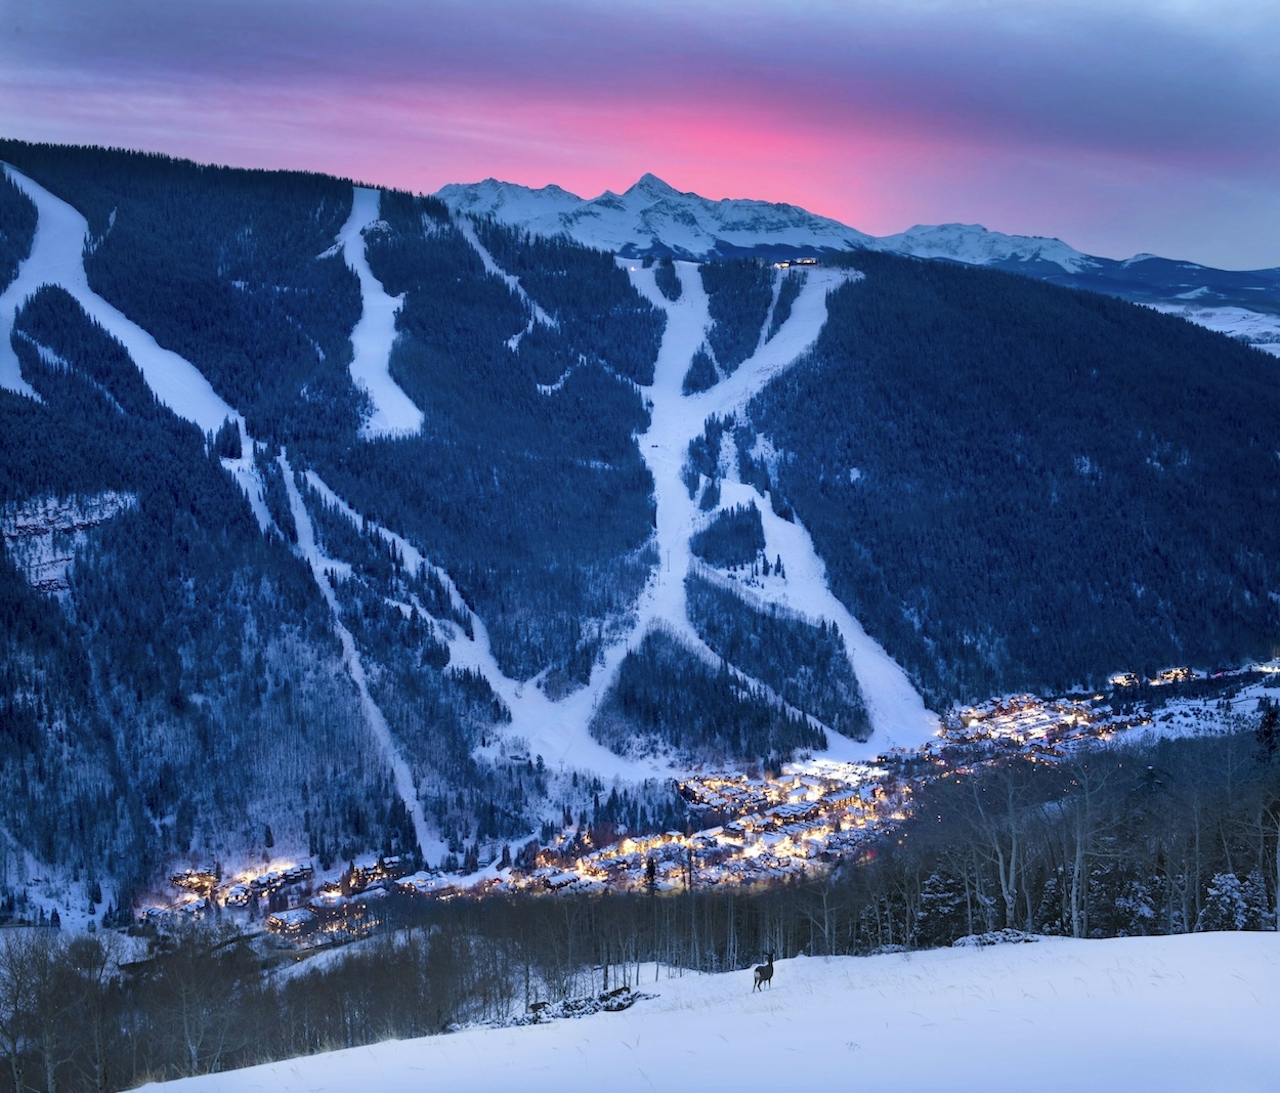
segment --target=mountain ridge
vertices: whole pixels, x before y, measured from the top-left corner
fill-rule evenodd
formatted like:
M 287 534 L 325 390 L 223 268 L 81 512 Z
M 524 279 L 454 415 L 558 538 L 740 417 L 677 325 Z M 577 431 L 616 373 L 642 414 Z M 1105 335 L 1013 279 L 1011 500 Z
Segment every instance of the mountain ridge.
M 609 190 L 594 198 L 583 198 L 554 184 L 535 189 L 490 178 L 476 184 L 448 184 L 435 193 L 455 214 L 492 218 L 506 226 L 547 238 L 562 237 L 627 258 L 672 257 L 696 262 L 747 256 L 771 261 L 852 250 L 865 250 L 993 268 L 1152 305 L 1280 354 L 1280 267 L 1241 271 L 1224 270 L 1143 252 L 1120 260 L 1085 254 L 1057 237 L 993 232 L 976 223 L 917 224 L 899 233 L 878 237 L 794 205 L 749 199 L 711 199 L 678 190 L 649 172 L 620 195 Z M 1259 327 L 1257 321 L 1238 321 L 1220 311 L 1228 307 L 1275 318 Z
M 794 204 L 749 198 L 706 198 L 694 192 L 679 190 L 649 171 L 620 194 L 607 189 L 595 198 L 584 198 L 554 183 L 535 188 L 490 177 L 475 183 L 448 183 L 433 194 L 456 212 L 492 216 L 500 222 L 544 235 L 550 226 L 538 221 L 537 214 L 560 213 L 567 229 L 593 216 L 598 207 L 628 210 L 647 198 L 653 202 L 682 201 L 688 208 L 712 210 L 773 210 L 814 232 L 813 246 L 823 248 L 822 234 L 845 235 L 859 248 L 881 250 L 917 257 L 950 257 L 968 264 L 989 264 L 1010 259 L 1051 261 L 1070 273 L 1111 263 L 1126 268 L 1155 258 L 1191 269 L 1217 269 L 1203 264 L 1142 252 L 1123 259 L 1111 259 L 1082 252 L 1058 237 L 993 231 L 980 224 L 953 221 L 936 224 L 917 223 L 903 231 L 877 237 L 835 219 L 816 214 Z M 692 259 L 716 258 L 714 245 L 704 251 L 690 251 L 680 256 Z M 1280 265 L 1250 270 L 1216 270 L 1221 273 L 1280 273 Z M 584 233 L 568 231 L 577 241 L 590 245 Z M 633 238 L 634 254 L 623 255 L 629 257 L 646 253 Z

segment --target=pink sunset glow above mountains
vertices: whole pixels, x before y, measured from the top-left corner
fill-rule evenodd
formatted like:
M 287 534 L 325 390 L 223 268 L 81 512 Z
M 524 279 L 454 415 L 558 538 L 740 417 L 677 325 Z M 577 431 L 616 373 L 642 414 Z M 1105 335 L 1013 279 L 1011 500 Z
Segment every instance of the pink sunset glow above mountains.
M 918 222 L 979 221 L 996 230 L 1058 235 L 1082 250 L 1121 258 L 1142 249 L 1236 268 L 1280 265 L 1280 18 L 1273 4 L 1243 2 L 1224 27 L 1210 4 L 995 3 L 804 4 L 781 13 L 762 3 L 434 3 L 212 0 L 196 7 L 155 0 L 110 0 L 87 9 L 73 0 L 47 0 L 8 11 L 0 31 L 0 134 L 25 139 L 138 147 L 236 165 L 316 169 L 420 191 L 491 176 L 535 186 L 553 182 L 586 196 L 625 188 L 647 170 L 699 194 L 790 201 L 873 234 L 896 232 Z

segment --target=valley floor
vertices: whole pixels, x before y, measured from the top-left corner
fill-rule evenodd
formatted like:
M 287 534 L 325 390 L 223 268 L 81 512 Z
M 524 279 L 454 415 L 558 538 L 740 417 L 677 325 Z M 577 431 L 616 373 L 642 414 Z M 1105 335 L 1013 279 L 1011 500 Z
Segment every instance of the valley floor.
M 624 1011 L 523 1027 L 479 1028 L 418 1040 L 386 1043 L 146 1088 L 186 1093 L 247 1093 L 256 1089 L 323 1093 L 375 1087 L 386 1093 L 426 1089 L 587 1091 L 839 1089 L 854 1087 L 903 1091 L 1144 1090 L 1262 1091 L 1275 1089 L 1280 1057 L 1274 1014 L 1280 998 L 1280 947 L 1275 933 L 1208 933 L 1178 936 L 1084 941 L 1042 938 L 1038 942 L 853 958 L 800 958 L 778 963 L 772 990 L 751 993 L 751 972 L 677 976 L 641 969 L 640 989 L 656 995 Z

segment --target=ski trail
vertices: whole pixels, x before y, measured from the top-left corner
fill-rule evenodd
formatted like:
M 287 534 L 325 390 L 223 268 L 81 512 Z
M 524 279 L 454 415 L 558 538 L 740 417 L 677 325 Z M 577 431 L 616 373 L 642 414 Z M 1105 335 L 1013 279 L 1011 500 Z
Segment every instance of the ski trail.
M 895 747 L 916 748 L 935 737 L 939 724 L 936 715 L 930 712 L 902 669 L 868 633 L 830 589 L 825 564 L 814 549 L 810 535 L 798 519 L 791 523 L 775 515 L 769 498 L 737 480 L 735 470 L 734 479 L 721 482 L 721 507 L 754 501 L 761 514 L 766 543 L 766 557 L 783 559 L 787 578 L 762 580 L 762 588 L 752 590 L 764 601 L 834 624 L 842 637 L 874 731 L 868 742 L 861 743 L 828 731 L 833 743 L 828 754 L 839 760 L 866 760 Z
M 480 616 L 470 611 L 474 637 L 469 639 L 461 629 L 446 621 L 436 620 L 450 651 L 450 668 L 469 669 L 482 675 L 512 713 L 512 723 L 501 732 L 507 738 L 519 738 L 527 743 L 530 755 L 541 755 L 552 769 L 571 768 L 599 775 L 605 779 L 619 778 L 628 781 L 667 773 L 657 763 L 639 764 L 621 758 L 594 740 L 587 730 L 598 692 L 587 687 L 555 703 L 532 680 L 523 682 L 505 676 L 493 655 L 487 628 Z M 305 480 L 329 503 L 356 526 L 366 526 L 400 551 L 408 569 L 424 567 L 435 574 L 445 585 L 456 609 L 469 610 L 447 571 L 429 561 L 411 542 L 374 522 L 365 520 L 313 471 L 307 471 Z M 499 742 L 475 751 L 477 756 L 493 758 L 499 754 Z M 625 654 L 625 645 L 609 650 L 615 669 Z M 343 564 L 325 559 L 330 568 Z
M 717 668 L 722 660 L 697 634 L 687 616 L 685 577 L 695 562 L 689 546 L 690 537 L 706 520 L 689 495 L 680 476 L 689 440 L 702 431 L 706 415 L 714 411 L 682 395 L 683 377 L 710 324 L 708 301 L 696 264 L 675 263 L 683 285 L 680 299 L 672 303 L 657 288 L 652 269 L 632 269 L 632 279 L 642 294 L 667 312 L 667 322 L 658 354 L 653 385 L 644 391 L 650 403 L 650 428 L 636 439 L 655 484 L 658 562 L 638 600 L 634 620 L 625 639 L 610 646 L 593 671 L 589 685 L 565 701 L 578 703 L 589 722 L 628 652 L 636 650 L 650 630 L 662 628 L 686 645 L 692 653 Z M 776 699 L 785 708 L 790 709 L 767 684 L 734 666 L 729 666 L 736 679 Z M 790 363 L 775 351 L 756 363 L 763 376 Z M 742 401 L 752 393 L 749 375 L 725 397 Z M 817 325 L 810 342 L 825 319 L 825 293 L 820 313 L 806 312 Z
M 198 425 L 205 433 L 217 430 L 227 418 L 240 420 L 234 410 L 216 394 L 204 375 L 182 357 L 159 346 L 153 337 L 90 289 L 83 263 L 83 247 L 88 232 L 87 221 L 77 210 L 6 164 L 6 173 L 37 206 L 38 222 L 30 256 L 20 270 L 17 283 L 24 299 L 45 283 L 63 287 L 93 320 L 124 345 L 159 400 L 180 416 Z M 13 317 L 5 314 L 4 320 L 11 329 Z M 8 329 L 3 340 L 8 343 Z
M 389 359 L 396 336 L 395 317 L 403 298 L 389 296 L 368 265 L 364 230 L 379 220 L 381 191 L 354 186 L 351 214 L 337 237 L 346 263 L 359 278 L 363 311 L 351 335 L 353 358 L 349 369 L 352 379 L 369 397 L 373 405 L 372 415 L 361 426 L 360 435 L 365 438 L 411 434 L 421 430 L 424 415 L 389 373 Z
M 297 533 L 297 550 L 310 566 L 314 579 L 330 609 L 334 629 L 342 645 L 344 662 L 359 694 L 362 711 L 373 738 L 393 774 L 397 791 L 413 823 L 419 850 L 422 855 L 438 849 L 439 840 L 433 838 L 427 825 L 409 764 L 397 747 L 386 719 L 370 693 L 366 674 L 353 636 L 342 620 L 341 609 L 325 570 L 341 571 L 350 568 L 323 555 L 317 543 L 313 525 L 299 492 L 286 457 L 283 453 L 276 458 L 282 472 Z
M 22 393 L 36 394 L 22 378 L 10 342 L 16 308 L 45 284 L 61 286 L 76 300 L 87 315 L 123 345 L 158 400 L 180 417 L 194 423 L 206 434 L 215 432 L 228 418 L 235 422 L 240 435 L 241 458 L 221 460 L 245 493 L 262 530 L 272 524 L 264 500 L 264 488 L 253 466 L 253 445 L 242 416 L 224 401 L 198 369 L 179 355 L 158 345 L 154 337 L 89 288 L 83 261 L 83 246 L 89 230 L 85 219 L 77 210 L 5 163 L 5 172 L 37 206 L 38 220 L 30 255 L 20 268 L 18 277 L 0 299 L 0 383 Z M 20 385 L 12 385 L 10 372 L 17 373 Z
M 741 415 L 750 399 L 812 347 L 827 319 L 827 293 L 860 273 L 821 269 L 811 270 L 783 326 L 731 375 L 707 391 L 688 396 L 681 394 L 683 376 L 710 323 L 706 294 L 696 264 L 676 262 L 683 289 L 679 301 L 671 302 L 657 289 L 653 271 L 629 265 L 631 278 L 639 292 L 669 316 L 650 391 L 651 427 L 637 440 L 655 483 L 660 564 L 641 597 L 632 645 L 659 619 L 683 636 L 691 633 L 683 581 L 695 564 L 689 545 L 690 537 L 706 520 L 679 477 L 690 441 L 702 432 L 708 416 Z M 935 733 L 938 723 L 901 669 L 867 633 L 830 590 L 824 566 L 800 521 L 791 524 L 775 516 L 768 500 L 737 481 L 736 470 L 722 484 L 721 507 L 754 499 L 763 516 L 768 554 L 782 556 L 788 577 L 769 593 L 774 602 L 835 623 L 844 641 L 874 729 L 871 741 L 864 745 L 829 730 L 829 755 L 840 758 L 864 758 L 892 747 L 921 744 Z
M 416 547 L 406 539 L 371 521 L 367 521 L 331 488 L 323 480 L 315 471 L 309 470 L 305 472 L 305 480 L 326 502 L 334 507 L 356 527 L 366 526 L 373 529 L 384 542 L 395 547 L 400 553 L 406 568 L 412 572 L 429 571 L 445 586 L 455 610 L 470 613 L 468 606 L 447 572 L 443 569 L 430 563 Z
M 539 304 L 530 297 L 516 276 L 507 272 L 500 267 L 478 237 L 471 221 L 465 216 L 460 215 L 454 217 L 454 222 L 463 236 L 478 254 L 487 272 L 502 279 L 532 310 L 531 325 L 525 329 L 524 334 L 532 329 L 532 322 L 539 322 L 551 328 L 559 327 L 557 321 L 546 312 Z M 521 335 L 519 334 L 508 340 L 509 347 L 515 349 Z

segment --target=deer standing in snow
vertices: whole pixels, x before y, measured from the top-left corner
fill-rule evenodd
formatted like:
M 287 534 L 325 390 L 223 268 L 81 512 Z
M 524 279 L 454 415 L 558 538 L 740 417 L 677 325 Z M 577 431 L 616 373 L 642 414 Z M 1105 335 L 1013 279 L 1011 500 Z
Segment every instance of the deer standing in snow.
M 771 952 L 766 954 L 767 958 L 766 964 L 754 967 L 754 977 L 753 992 L 761 988 L 764 983 L 770 985 L 774 970 L 774 953 Z

